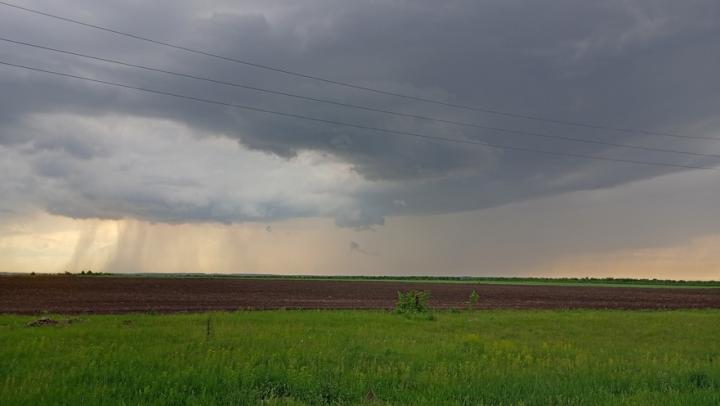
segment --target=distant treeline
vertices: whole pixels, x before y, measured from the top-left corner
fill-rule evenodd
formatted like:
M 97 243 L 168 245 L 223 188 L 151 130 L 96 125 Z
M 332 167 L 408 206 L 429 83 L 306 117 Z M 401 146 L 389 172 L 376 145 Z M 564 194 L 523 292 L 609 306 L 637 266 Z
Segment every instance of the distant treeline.
M 284 275 L 253 275 L 247 277 L 267 279 L 318 279 L 361 280 L 438 281 L 473 282 L 497 282 L 518 283 L 522 282 L 543 283 L 596 284 L 637 284 L 660 285 L 689 285 L 720 286 L 720 281 L 671 280 L 663 279 L 606 278 L 562 278 L 532 277 L 481 277 L 459 276 L 341 276 L 295 275 L 290 276 Z
M 720 281 L 679 280 L 659 279 L 611 278 L 591 278 L 587 277 L 581 278 L 519 277 L 482 277 L 460 276 L 392 276 L 386 275 L 372 276 L 354 275 L 344 276 L 322 275 L 306 275 L 228 274 L 177 273 L 169 274 L 142 273 L 144 274 L 132 274 L 127 276 L 159 277 L 206 278 L 228 278 L 302 280 L 364 280 L 371 281 L 375 280 L 384 281 L 423 281 L 479 283 L 536 283 L 559 284 L 608 284 L 617 285 L 621 284 L 634 285 L 666 285 L 689 286 L 715 286 L 720 287 Z M 112 274 L 116 276 L 121 276 L 121 274 Z
M 537 277 L 482 277 L 460 276 L 390 276 L 386 275 L 372 276 L 355 275 L 345 276 L 318 275 L 234 274 L 177 273 L 109 273 L 86 271 L 76 273 L 64 272 L 55 275 L 77 275 L 123 277 L 181 278 L 217 278 L 250 279 L 306 280 L 346 280 L 385 281 L 448 282 L 514 284 L 587 284 L 610 285 L 650 285 L 720 287 L 720 281 L 714 280 L 709 281 L 693 280 L 647 279 L 623 278 L 571 278 L 567 277 L 561 278 Z

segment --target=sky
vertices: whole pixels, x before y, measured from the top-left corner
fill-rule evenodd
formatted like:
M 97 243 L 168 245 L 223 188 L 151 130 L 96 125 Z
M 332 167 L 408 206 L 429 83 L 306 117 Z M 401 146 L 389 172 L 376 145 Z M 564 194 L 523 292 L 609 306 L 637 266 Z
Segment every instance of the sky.
M 600 0 L 586 3 L 569 0 L 365 1 L 338 0 L 274 1 L 167 1 L 15 0 L 17 5 L 209 53 L 409 97 L 397 97 L 272 71 L 134 39 L 0 5 L 0 62 L 219 102 L 212 104 L 0 65 L 0 272 L 52 272 L 92 270 L 114 272 L 191 272 L 368 275 L 569 276 L 720 279 L 720 80 L 720 3 L 712 0 Z M 214 80 L 208 82 L 20 45 L 7 39 Z M 390 114 L 260 92 L 222 82 L 399 113 Z M 287 117 L 230 106 L 237 104 L 296 116 Z M 299 115 L 353 126 L 298 119 Z

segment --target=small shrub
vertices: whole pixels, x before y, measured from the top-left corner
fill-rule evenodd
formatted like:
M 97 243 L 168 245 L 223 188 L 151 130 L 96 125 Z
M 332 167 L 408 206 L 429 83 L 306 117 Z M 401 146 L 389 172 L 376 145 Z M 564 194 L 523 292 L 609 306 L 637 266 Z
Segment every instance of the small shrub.
M 212 321 L 210 316 L 209 316 L 206 321 L 205 337 L 206 341 L 206 342 L 210 340 L 212 333 Z
M 398 297 L 395 309 L 397 313 L 405 314 L 422 313 L 426 313 L 428 310 L 428 301 L 430 297 L 430 293 L 425 291 L 418 291 L 413 289 L 405 292 L 398 291 Z
M 477 306 L 479 300 L 479 296 L 477 292 L 473 290 L 469 297 L 468 307 L 470 311 L 471 310 Z
M 696 372 L 689 375 L 689 380 L 692 385 L 693 386 L 698 389 L 706 389 L 712 386 L 712 382 L 708 375 L 700 372 Z

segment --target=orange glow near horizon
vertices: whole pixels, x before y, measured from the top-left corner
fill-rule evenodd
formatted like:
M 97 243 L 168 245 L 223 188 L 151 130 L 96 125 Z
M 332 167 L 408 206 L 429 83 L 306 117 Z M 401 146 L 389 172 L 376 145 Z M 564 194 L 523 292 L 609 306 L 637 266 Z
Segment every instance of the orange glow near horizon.
M 252 223 L 232 225 L 200 224 L 167 225 L 133 221 L 76 220 L 50 215 L 38 215 L 20 226 L 8 227 L 0 238 L 0 271 L 48 273 L 89 270 L 122 273 L 147 272 L 170 273 L 236 273 L 346 275 L 441 275 L 565 277 L 619 277 L 702 280 L 719 279 L 720 254 L 716 248 L 720 242 L 720 236 L 707 236 L 676 245 L 575 255 L 569 254 L 553 258 L 529 257 L 526 262 L 513 257 L 514 262 L 506 259 L 513 250 L 469 244 L 461 247 L 444 237 L 453 233 L 467 234 L 472 227 L 473 213 L 414 218 L 402 217 L 389 220 L 385 226 L 365 232 L 337 228 L 330 219 L 311 219 L 287 221 L 270 225 Z M 457 224 L 468 223 L 469 229 L 458 229 Z

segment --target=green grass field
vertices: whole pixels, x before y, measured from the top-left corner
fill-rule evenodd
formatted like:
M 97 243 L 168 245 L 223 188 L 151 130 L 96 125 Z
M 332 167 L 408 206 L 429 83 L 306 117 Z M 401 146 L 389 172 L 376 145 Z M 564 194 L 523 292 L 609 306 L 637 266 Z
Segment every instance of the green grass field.
M 435 313 L 434 321 L 375 311 L 269 311 L 197 314 L 83 316 L 75 323 L 27 328 L 28 316 L 0 316 L 0 405 L 73 404 L 308 404 L 475 405 L 479 404 L 530 405 L 600 404 L 695 405 L 720 404 L 720 311 L 473 311 Z

